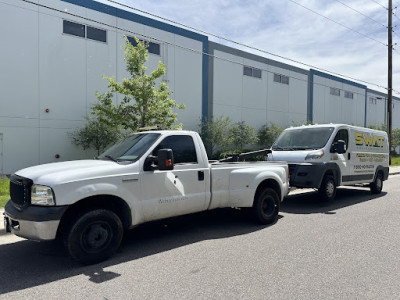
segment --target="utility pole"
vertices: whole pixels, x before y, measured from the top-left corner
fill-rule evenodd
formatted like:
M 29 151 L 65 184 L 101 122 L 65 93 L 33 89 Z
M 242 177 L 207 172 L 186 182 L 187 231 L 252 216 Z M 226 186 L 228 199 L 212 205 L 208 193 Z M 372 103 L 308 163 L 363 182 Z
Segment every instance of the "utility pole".
M 393 48 L 392 37 L 392 13 L 393 15 L 392 6 L 392 0 L 387 0 L 389 1 L 388 6 L 388 105 L 387 109 L 388 117 L 388 125 L 387 132 L 388 130 L 389 148 L 389 163 L 391 163 L 392 136 L 392 52 Z

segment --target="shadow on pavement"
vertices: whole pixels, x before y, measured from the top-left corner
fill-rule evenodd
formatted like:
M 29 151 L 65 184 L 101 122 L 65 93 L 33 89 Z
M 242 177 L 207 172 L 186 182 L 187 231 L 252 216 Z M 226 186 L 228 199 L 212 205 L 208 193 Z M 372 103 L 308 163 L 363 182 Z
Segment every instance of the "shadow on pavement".
M 321 201 L 317 191 L 312 191 L 299 194 L 289 195 L 284 201 L 281 206 L 280 211 L 283 212 L 295 214 L 314 214 L 318 213 L 333 214 L 335 210 L 383 197 L 388 193 L 382 191 L 381 194 L 372 194 L 369 189 L 364 187 L 354 188 L 346 188 L 342 187 L 337 189 L 336 198 L 331 202 L 326 203 Z
M 119 250 L 111 259 L 95 265 L 83 266 L 72 260 L 65 251 L 60 241 L 36 242 L 24 240 L 10 244 L 0 244 L 0 277 L 2 281 L 0 285 L 0 294 L 3 294 L 28 288 L 83 274 L 87 276 L 89 280 L 95 283 L 99 283 L 111 280 L 122 275 L 113 272 L 103 271 L 107 267 L 134 260 L 205 240 L 237 236 L 268 228 L 256 224 L 239 211 L 231 209 L 219 209 L 217 210 L 158 221 L 142 225 L 125 233 L 125 237 Z

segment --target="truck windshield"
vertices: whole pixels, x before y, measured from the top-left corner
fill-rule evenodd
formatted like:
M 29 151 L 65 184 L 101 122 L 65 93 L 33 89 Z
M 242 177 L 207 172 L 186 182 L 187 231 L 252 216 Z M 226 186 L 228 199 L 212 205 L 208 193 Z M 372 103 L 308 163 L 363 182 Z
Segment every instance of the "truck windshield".
M 118 143 L 114 145 L 98 157 L 98 159 L 104 159 L 118 161 L 134 161 L 140 158 L 158 138 L 161 135 L 157 133 L 145 133 L 141 134 L 136 134 L 132 135 Z
M 319 149 L 324 147 L 328 141 L 334 129 L 333 127 L 320 127 L 318 128 L 301 128 L 289 130 L 283 132 L 272 146 L 272 150 L 278 151 L 297 150 Z

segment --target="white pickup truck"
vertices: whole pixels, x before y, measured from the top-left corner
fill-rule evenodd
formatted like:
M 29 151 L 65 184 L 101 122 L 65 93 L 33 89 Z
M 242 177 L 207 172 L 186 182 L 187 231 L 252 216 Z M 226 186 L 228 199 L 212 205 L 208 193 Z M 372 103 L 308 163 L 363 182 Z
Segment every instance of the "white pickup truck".
M 124 230 L 145 222 L 224 207 L 247 208 L 259 223 L 268 224 L 276 222 L 281 201 L 288 193 L 288 165 L 284 162 L 209 162 L 202 140 L 196 132 L 186 131 L 150 131 L 134 134 L 111 148 L 94 160 L 84 160 L 53 163 L 31 167 L 18 171 L 10 177 L 10 198 L 5 207 L 4 219 L 6 230 L 25 238 L 38 241 L 62 238 L 69 254 L 78 261 L 84 263 L 94 263 L 108 258 L 119 247 Z

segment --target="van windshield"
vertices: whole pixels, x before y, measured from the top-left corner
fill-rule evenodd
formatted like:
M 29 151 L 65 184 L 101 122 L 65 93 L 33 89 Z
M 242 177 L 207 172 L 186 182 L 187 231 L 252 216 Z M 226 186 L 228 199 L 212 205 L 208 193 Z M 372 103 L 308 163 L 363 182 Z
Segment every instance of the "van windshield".
M 271 147 L 274 151 L 300 150 L 319 149 L 324 147 L 328 141 L 334 129 L 333 127 L 320 127 L 316 128 L 301 128 L 288 130 L 283 132 Z
M 140 158 L 158 138 L 161 135 L 157 133 L 145 133 L 141 134 L 134 134 L 116 144 L 107 150 L 97 158 L 102 159 L 117 161 L 134 161 Z

